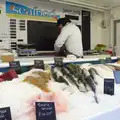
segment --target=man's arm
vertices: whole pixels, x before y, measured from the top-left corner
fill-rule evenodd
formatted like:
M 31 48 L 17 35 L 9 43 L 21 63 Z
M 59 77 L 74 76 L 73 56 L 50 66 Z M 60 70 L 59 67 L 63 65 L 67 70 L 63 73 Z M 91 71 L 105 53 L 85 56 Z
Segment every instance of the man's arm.
M 65 43 L 70 34 L 70 31 L 66 28 L 64 28 L 62 29 L 60 34 L 55 42 L 54 47 L 55 51 L 58 52 L 60 51 L 60 49 Z

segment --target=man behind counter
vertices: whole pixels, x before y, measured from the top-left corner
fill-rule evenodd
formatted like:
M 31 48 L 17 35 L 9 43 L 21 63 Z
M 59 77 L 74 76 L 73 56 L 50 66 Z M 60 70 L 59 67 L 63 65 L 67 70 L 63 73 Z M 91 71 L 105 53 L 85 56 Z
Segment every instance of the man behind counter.
M 82 41 L 81 32 L 78 27 L 69 20 L 70 19 L 64 18 L 60 18 L 57 22 L 58 29 L 60 30 L 60 33 L 56 41 L 55 40 L 54 48 L 57 56 L 58 55 L 66 56 L 70 54 L 77 56 L 75 57 L 82 57 L 83 55 L 83 50 Z

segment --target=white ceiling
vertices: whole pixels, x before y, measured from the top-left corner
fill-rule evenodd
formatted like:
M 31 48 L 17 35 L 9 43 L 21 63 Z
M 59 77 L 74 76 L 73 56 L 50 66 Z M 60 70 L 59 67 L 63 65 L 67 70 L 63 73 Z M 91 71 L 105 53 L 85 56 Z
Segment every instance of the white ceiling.
M 105 7 L 111 9 L 111 8 L 117 7 L 117 6 L 120 6 L 120 0 L 56 0 L 56 1 L 67 1 L 67 2 L 82 2 L 83 3 L 91 4 L 91 5 L 97 5 L 97 6 Z M 52 1 L 52 0 L 35 0 L 35 1 L 44 1 L 44 2 L 47 2 L 47 1 Z M 14 0 L 14 1 L 17 1 L 17 2 L 22 0 Z M 11 0 L 9 0 L 10 2 Z M 13 1 L 13 0 L 12 1 Z M 27 0 L 28 1 L 28 0 Z M 54 1 L 55 1 L 55 0 Z
M 93 9 L 91 8 L 95 8 L 104 9 L 105 10 L 114 8 L 120 6 L 120 0 L 31 0 L 32 1 L 36 1 L 49 2 L 47 1 L 56 2 L 57 1 L 59 3 L 64 3 L 65 1 L 65 4 L 68 4 L 72 2 L 72 4 L 75 3 L 75 4 L 80 6 L 81 4 L 81 7 L 88 8 Z M 16 1 L 17 2 L 22 0 L 8 0 L 11 1 Z M 29 0 L 25 0 L 27 3 Z
M 120 6 L 120 0 L 68 0 L 71 1 L 84 2 L 89 4 L 96 5 L 109 8 L 110 9 L 115 7 Z

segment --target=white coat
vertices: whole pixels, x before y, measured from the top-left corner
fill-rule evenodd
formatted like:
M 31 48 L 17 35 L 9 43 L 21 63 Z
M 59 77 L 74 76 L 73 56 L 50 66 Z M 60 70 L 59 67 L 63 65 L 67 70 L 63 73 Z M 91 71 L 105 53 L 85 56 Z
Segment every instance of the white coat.
M 65 25 L 62 29 L 60 34 L 55 42 L 54 47 L 55 51 L 58 52 L 59 52 L 60 48 L 65 44 L 66 49 L 71 53 L 77 56 L 83 56 L 83 50 L 82 41 L 81 32 L 78 27 L 74 24 L 73 23 L 69 23 Z

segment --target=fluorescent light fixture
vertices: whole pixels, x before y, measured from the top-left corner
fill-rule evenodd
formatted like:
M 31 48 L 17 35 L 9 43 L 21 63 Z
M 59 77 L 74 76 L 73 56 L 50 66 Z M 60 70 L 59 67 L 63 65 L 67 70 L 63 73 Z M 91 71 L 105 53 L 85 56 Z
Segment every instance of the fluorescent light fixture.
M 61 0 L 48 0 L 51 2 L 60 3 L 64 4 L 71 5 L 79 7 L 93 10 L 98 11 L 104 11 L 108 10 L 108 8 L 101 6 L 95 5 L 88 3 L 82 2 L 78 1 L 80 2 L 75 1 Z

